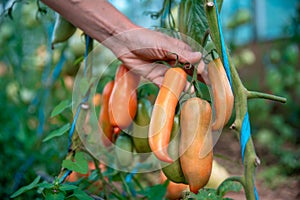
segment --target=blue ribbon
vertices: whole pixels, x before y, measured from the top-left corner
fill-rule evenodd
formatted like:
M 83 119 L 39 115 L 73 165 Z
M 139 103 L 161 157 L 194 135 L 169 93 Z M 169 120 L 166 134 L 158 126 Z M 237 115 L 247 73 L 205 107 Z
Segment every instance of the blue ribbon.
M 139 164 L 125 177 L 125 179 L 126 183 L 130 183 L 131 182 L 134 175 L 138 172 Z
M 218 6 L 216 0 L 214 0 L 214 2 L 216 9 L 217 20 L 219 31 L 220 38 L 221 42 L 221 46 L 223 61 L 225 70 L 232 89 L 232 83 L 230 70 L 229 65 L 229 63 L 226 51 L 226 47 L 223 34 L 222 31 L 221 21 L 220 16 L 218 10 Z M 243 119 L 241 133 L 240 143 L 241 147 L 242 160 L 244 163 L 244 156 L 246 145 L 250 137 L 251 133 L 250 122 L 248 112 L 247 110 Z M 254 192 L 256 200 L 260 199 L 259 198 L 255 185 L 254 188 Z
M 223 60 L 224 67 L 229 81 L 231 86 L 232 86 L 232 83 L 230 70 L 228 58 L 226 51 L 226 47 L 223 34 L 222 30 L 221 21 L 218 9 L 218 6 L 216 0 L 214 0 L 214 2 L 216 9 L 217 20 L 219 31 L 221 43 L 221 47 Z
M 72 143 L 72 137 L 74 133 L 76 125 L 81 109 L 81 105 L 84 103 L 88 101 L 90 92 L 89 93 L 89 89 L 87 93 L 85 96 L 82 100 L 80 104 L 78 105 L 74 118 L 72 122 L 71 128 L 69 132 L 68 141 L 68 150 L 70 150 Z M 89 45 L 91 41 L 90 42 L 90 37 L 86 35 L 85 37 L 86 41 L 86 47 L 84 57 L 84 75 L 86 75 L 87 67 L 88 67 L 87 64 L 88 64 L 86 60 L 87 60 L 88 52 L 88 45 Z M 60 178 L 59 182 L 61 183 L 70 175 L 72 171 L 71 170 L 67 170 L 64 175 Z
M 64 53 L 63 51 L 61 57 L 59 61 L 55 67 L 53 71 L 52 75 L 50 79 L 50 84 L 53 85 L 55 81 L 56 81 L 59 76 L 61 72 L 63 67 L 66 60 L 66 58 Z
M 76 111 L 76 113 L 72 123 L 71 128 L 69 132 L 68 141 L 68 149 L 72 148 L 71 147 L 72 141 L 72 137 L 75 130 L 76 125 L 78 117 L 79 117 L 79 114 L 81 110 L 81 106 L 79 105 Z
M 69 132 L 68 139 L 68 150 L 70 150 L 72 143 L 72 137 L 74 133 L 76 125 L 81 109 L 81 105 L 86 102 L 88 101 L 90 92 L 88 91 L 84 98 L 83 98 L 81 102 L 78 106 L 76 111 L 75 116 L 72 122 L 71 128 Z M 89 45 L 91 41 L 90 42 L 90 37 L 86 35 L 85 37 L 86 41 L 86 47 L 84 57 L 84 75 L 86 75 L 87 67 L 88 67 L 87 64 L 88 64 L 86 60 L 87 60 L 88 52 L 88 45 Z M 72 170 L 66 170 L 66 171 L 62 177 L 61 177 L 59 181 L 60 183 L 64 182 L 64 181 L 72 172 Z
M 87 72 L 88 66 L 88 61 L 87 57 L 88 59 L 89 49 L 91 45 L 92 45 L 93 41 L 89 36 L 85 34 L 85 47 L 84 62 L 84 75 L 85 77 Z
M 65 179 L 73 172 L 70 170 L 66 170 L 66 171 L 63 176 L 59 179 L 59 183 L 61 183 L 65 181 Z
M 75 116 L 72 123 L 71 128 L 69 132 L 68 141 L 69 139 L 68 149 L 72 148 L 71 147 L 72 141 L 72 137 L 75 130 L 76 125 L 79 115 L 79 114 L 81 110 L 81 105 L 87 102 L 89 98 L 89 93 L 90 95 L 89 91 L 88 91 L 85 97 L 82 101 L 78 106 L 76 111 Z
M 44 71 L 42 81 L 46 87 L 43 94 L 40 107 L 39 108 L 39 117 L 38 115 L 39 122 L 37 130 L 37 134 L 40 136 L 43 132 L 46 118 L 45 109 L 45 105 L 48 99 L 50 94 L 50 90 L 53 85 L 57 79 L 61 72 L 63 67 L 66 60 L 64 53 L 62 53 L 62 54 L 59 61 L 56 65 L 51 75 L 46 77 L 46 74 L 50 74 L 49 73 L 48 69 Z
M 140 166 L 140 163 L 138 163 L 134 169 L 128 174 L 127 175 L 125 178 L 125 181 L 129 187 L 129 188 L 131 192 L 134 197 L 136 196 L 136 192 L 133 185 L 132 184 L 132 180 L 134 175 L 137 173 Z
M 88 101 L 90 93 L 88 89 L 87 95 L 86 93 L 84 100 L 83 98 L 81 102 L 78 106 L 76 111 L 75 116 L 72 123 L 71 128 L 69 132 L 69 134 L 68 141 L 69 139 L 68 149 L 72 148 L 71 147 L 72 141 L 72 137 L 75 130 L 76 125 L 79 115 L 79 114 L 81 110 L 81 105 L 86 102 Z M 86 76 L 87 68 L 88 68 L 88 64 L 87 59 L 89 51 L 89 45 L 90 45 L 92 41 L 90 37 L 87 35 L 85 35 L 86 45 L 84 57 L 84 76 Z
M 259 198 L 257 190 L 255 186 L 254 185 L 254 189 L 255 199 L 258 200 L 259 200 Z
M 242 160 L 244 163 L 244 156 L 246 145 L 250 137 L 251 133 L 250 126 L 250 122 L 249 118 L 248 111 L 247 111 L 244 117 L 242 124 L 240 143 L 241 146 Z

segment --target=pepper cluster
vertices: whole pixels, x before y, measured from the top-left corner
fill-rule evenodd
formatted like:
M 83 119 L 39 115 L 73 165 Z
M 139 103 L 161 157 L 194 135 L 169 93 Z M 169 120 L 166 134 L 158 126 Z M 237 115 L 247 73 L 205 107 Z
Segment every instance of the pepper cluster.
M 138 98 L 137 91 L 140 80 L 139 76 L 128 70 L 125 65 L 121 64 L 116 71 L 115 80 L 108 82 L 105 86 L 102 95 L 103 99 L 99 119 L 99 123 L 103 132 L 102 141 L 105 146 L 109 146 L 115 142 L 115 151 L 118 162 L 123 168 L 132 164 L 133 155 L 129 152 L 135 151 L 139 153 L 147 153 L 152 152 L 159 161 L 162 168 L 162 180 L 168 179 L 171 182 L 168 187 L 168 194 L 171 199 L 172 197 L 171 187 L 179 187 L 183 189 L 189 188 L 190 191 L 196 193 L 207 184 L 211 174 L 213 157 L 213 139 L 212 132 L 220 130 L 229 120 L 232 112 L 234 99 L 225 71 L 219 58 L 211 61 L 207 66 L 209 81 L 207 84 L 212 90 L 212 96 L 210 102 L 194 95 L 192 95 L 184 101 L 179 104 L 179 100 L 185 92 L 184 89 L 188 81 L 186 71 L 180 67 L 170 67 L 165 74 L 163 82 L 160 88 L 153 105 L 147 98 Z M 133 134 L 127 134 L 124 130 L 129 127 Z

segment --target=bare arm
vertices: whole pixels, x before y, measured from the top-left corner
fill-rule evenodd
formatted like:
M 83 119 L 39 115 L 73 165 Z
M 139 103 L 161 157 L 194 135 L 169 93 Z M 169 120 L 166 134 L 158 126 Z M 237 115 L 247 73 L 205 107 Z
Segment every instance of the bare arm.
M 122 14 L 106 0 L 42 0 L 43 4 L 44 3 L 57 12 L 70 22 L 77 27 L 81 29 L 91 37 L 101 42 L 107 38 L 130 29 L 139 28 L 131 22 L 127 17 Z
M 165 60 L 171 63 L 177 57 L 169 52 L 176 53 L 179 57 L 179 61 L 184 62 L 196 63 L 200 61 L 202 54 L 199 52 L 193 52 L 189 46 L 183 42 L 158 32 L 153 31 L 138 26 L 134 24 L 125 16 L 121 13 L 106 0 L 40 0 L 44 3 L 57 12 L 74 25 L 82 30 L 91 37 L 95 39 L 113 51 L 116 56 L 127 66 L 132 70 L 159 85 L 161 84 L 164 74 L 167 69 L 164 65 L 153 63 L 153 61 L 160 60 Z M 198 69 L 199 74 L 204 70 L 204 63 L 200 62 Z

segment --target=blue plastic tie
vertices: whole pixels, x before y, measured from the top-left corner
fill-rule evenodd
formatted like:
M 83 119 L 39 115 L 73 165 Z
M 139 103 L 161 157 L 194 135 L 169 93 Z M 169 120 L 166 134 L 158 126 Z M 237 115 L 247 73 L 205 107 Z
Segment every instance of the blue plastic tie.
M 259 196 L 256 188 L 254 185 L 254 189 L 255 199 L 258 200 L 259 200 Z
M 216 10 L 217 20 L 219 31 L 220 38 L 221 42 L 221 46 L 223 61 L 225 70 L 232 89 L 233 91 L 232 84 L 231 75 L 229 65 L 229 63 L 226 51 L 226 47 L 223 34 L 222 31 L 221 21 L 216 0 L 214 0 L 214 2 Z M 244 156 L 246 145 L 250 137 L 251 133 L 250 122 L 248 112 L 248 110 L 245 114 L 242 124 L 241 135 L 240 143 L 241 147 L 242 160 L 244 163 Z M 254 188 L 254 192 L 256 200 L 258 200 L 259 199 L 257 191 L 255 185 Z
M 43 132 L 45 123 L 45 115 L 44 106 L 44 102 L 41 102 L 41 105 L 39 106 L 38 115 L 38 120 L 37 135 L 40 136 L 41 136 Z
M 79 115 L 79 114 L 81 110 L 81 106 L 82 104 L 87 102 L 89 98 L 89 91 L 86 96 L 78 106 L 76 111 L 75 116 L 72 123 L 71 128 L 69 132 L 69 142 L 68 149 L 70 149 L 72 141 L 72 137 L 75 130 L 76 125 Z
M 133 176 L 137 173 L 138 169 L 138 166 L 132 170 L 126 177 L 125 179 L 126 183 L 130 183 L 132 180 Z
M 61 183 L 65 181 L 65 179 L 73 172 L 71 170 L 67 170 L 64 174 L 59 180 L 59 183 Z
M 249 139 L 251 134 L 250 127 L 250 122 L 249 118 L 248 111 L 247 111 L 244 117 L 242 124 L 241 135 L 241 139 L 240 137 L 241 144 L 240 144 L 241 146 L 242 160 L 244 163 L 244 154 L 246 146 L 247 143 Z
M 23 181 L 24 179 L 24 175 L 27 170 L 32 166 L 35 160 L 36 159 L 34 155 L 32 154 L 21 166 L 17 171 L 14 176 L 14 180 L 12 188 L 13 188 L 13 191 L 17 191 L 15 190 L 19 189 L 20 185 Z
M 216 0 L 214 0 L 214 3 L 216 8 L 216 12 L 218 25 L 220 37 L 221 43 L 222 54 L 224 66 L 227 76 L 231 86 L 232 86 L 231 74 L 229 64 L 227 55 L 226 51 L 226 47 L 223 34 L 222 30 L 221 21 L 218 9 L 218 6 Z
M 51 80 L 51 85 L 56 81 L 59 76 L 61 72 L 63 67 L 66 60 L 65 54 L 63 52 L 59 61 L 55 67 L 52 74 L 50 82 Z
M 70 150 L 72 142 L 72 137 L 75 130 L 76 124 L 81 110 L 81 106 L 82 104 L 87 102 L 89 98 L 89 93 L 90 95 L 89 89 L 87 93 L 85 96 L 82 100 L 80 104 L 78 106 L 76 111 L 75 116 L 72 123 L 71 128 L 69 132 L 68 143 L 68 149 Z M 87 58 L 89 51 L 89 46 L 92 41 L 90 37 L 87 35 L 85 35 L 86 45 L 84 57 L 84 76 L 86 76 L 87 69 L 88 67 Z
M 84 62 L 84 76 L 86 76 L 88 65 L 88 61 L 87 57 L 88 59 L 89 50 L 89 46 L 90 46 L 92 41 L 90 37 L 89 36 L 85 34 L 85 47 Z
M 69 135 L 68 140 L 69 140 L 68 149 L 70 149 L 72 142 L 72 137 L 75 130 L 76 125 L 79 115 L 81 108 L 81 106 L 79 105 L 76 111 L 76 113 L 72 123 L 71 128 L 69 132 Z
M 214 3 L 216 8 L 216 12 L 219 29 L 220 38 L 221 42 L 222 53 L 224 65 L 225 70 L 230 83 L 232 89 L 232 85 L 230 71 L 228 59 L 226 51 L 226 48 L 223 35 L 222 32 L 222 28 L 220 20 L 220 16 L 218 10 L 218 6 L 216 0 L 214 0 Z M 246 145 L 250 137 L 251 133 L 250 126 L 250 122 L 248 114 L 248 112 L 246 112 L 246 113 L 243 120 L 241 134 L 241 149 L 242 159 L 244 162 L 244 154 Z
M 46 118 L 45 110 L 45 106 L 46 102 L 47 101 L 50 94 L 50 90 L 54 83 L 56 81 L 60 74 L 64 65 L 66 58 L 64 54 L 62 52 L 62 54 L 59 61 L 56 65 L 50 77 L 49 74 L 47 79 L 46 76 L 44 76 L 42 80 L 46 86 L 46 87 L 42 95 L 42 99 L 40 103 L 39 110 L 39 114 L 38 116 L 39 122 L 37 130 L 37 134 L 40 136 L 43 132 Z M 46 75 L 46 72 L 49 73 L 47 69 L 44 73 L 44 75 Z M 49 80 L 49 83 L 47 83 L 47 80 Z
M 134 175 L 137 173 L 140 166 L 140 163 L 138 163 L 134 169 L 125 177 L 125 182 L 130 186 L 129 188 L 133 196 L 136 196 L 136 192 L 132 184 L 132 180 Z

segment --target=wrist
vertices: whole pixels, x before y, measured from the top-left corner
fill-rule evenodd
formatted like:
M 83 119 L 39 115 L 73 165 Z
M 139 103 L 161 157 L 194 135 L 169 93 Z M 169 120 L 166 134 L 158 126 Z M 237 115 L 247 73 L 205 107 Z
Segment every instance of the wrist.
M 141 28 L 137 25 L 132 23 L 130 20 L 125 17 L 124 18 L 117 20 L 119 21 L 114 24 L 111 24 L 111 27 L 109 28 L 110 32 L 109 30 L 111 36 L 116 36 L 129 31 Z

